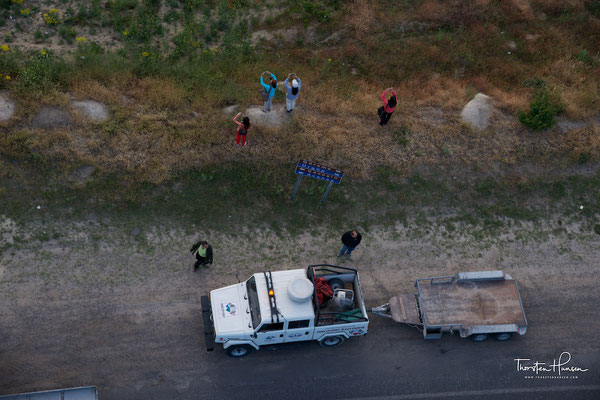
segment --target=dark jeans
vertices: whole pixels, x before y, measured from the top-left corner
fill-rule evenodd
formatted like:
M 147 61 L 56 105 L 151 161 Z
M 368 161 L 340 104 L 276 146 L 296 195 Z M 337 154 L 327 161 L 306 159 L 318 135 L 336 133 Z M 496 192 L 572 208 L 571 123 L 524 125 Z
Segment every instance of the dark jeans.
M 344 244 L 343 244 L 342 248 L 339 254 L 340 258 L 345 253 L 347 252 L 347 256 L 349 257 L 354 249 L 356 248 L 354 247 L 349 247 Z
M 203 257 L 197 254 L 196 255 L 197 262 L 194 264 L 194 269 L 196 269 L 200 266 L 203 266 L 209 264 L 209 263 L 206 257 Z
M 392 114 L 390 114 L 384 111 L 381 115 L 380 118 L 380 122 L 379 122 L 381 126 L 386 125 L 391 117 Z

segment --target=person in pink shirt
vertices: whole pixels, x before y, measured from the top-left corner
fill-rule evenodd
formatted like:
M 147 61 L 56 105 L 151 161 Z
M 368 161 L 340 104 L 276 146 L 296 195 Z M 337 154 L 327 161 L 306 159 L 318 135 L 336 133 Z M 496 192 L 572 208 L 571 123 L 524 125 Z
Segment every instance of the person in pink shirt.
M 386 125 L 395 109 L 397 102 L 396 92 L 391 86 L 390 88 L 384 89 L 380 97 L 384 105 L 378 109 L 378 113 L 380 117 L 379 124 L 382 126 Z M 386 98 L 386 94 L 389 90 L 392 92 L 392 96 L 388 99 Z

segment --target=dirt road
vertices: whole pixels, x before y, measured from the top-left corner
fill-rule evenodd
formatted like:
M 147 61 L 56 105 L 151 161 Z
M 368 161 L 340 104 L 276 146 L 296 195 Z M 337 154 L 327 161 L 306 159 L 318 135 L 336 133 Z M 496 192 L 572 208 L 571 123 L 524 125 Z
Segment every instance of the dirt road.
M 395 395 L 399 398 L 456 397 L 489 398 L 598 398 L 600 391 L 600 321 L 598 317 L 600 248 L 599 235 L 580 232 L 578 224 L 514 224 L 496 236 L 471 237 L 468 227 L 459 227 L 451 233 L 434 224 L 419 227 L 398 225 L 394 230 L 368 230 L 352 261 L 345 263 L 360 270 L 368 308 L 380 304 L 399 291 L 411 291 L 415 278 L 489 269 L 504 269 L 518 280 L 530 327 L 526 335 L 504 343 L 492 341 L 477 343 L 455 337 L 445 337 L 440 341 L 424 341 L 419 332 L 373 316 L 369 334 L 332 349 L 321 348 L 315 343 L 295 343 L 262 350 L 243 359 L 229 359 L 221 349 L 206 353 L 203 342 L 200 297 L 211 289 L 236 282 L 236 272 L 243 280 L 255 271 L 304 267 L 311 263 L 335 262 L 340 232 L 329 232 L 327 226 L 294 236 L 266 231 L 246 231 L 232 237 L 212 232 L 209 237 L 215 248 L 215 266 L 203 271 L 191 272 L 192 259 L 187 250 L 196 239 L 208 235 L 182 226 L 149 225 L 125 229 L 116 221 L 94 218 L 78 222 L 48 221 L 20 225 L 1 217 L 3 252 L 0 259 L 0 394 L 95 384 L 100 390 L 100 399 L 178 399 L 257 398 L 269 393 L 271 398 L 372 398 Z M 572 379 L 527 379 L 515 369 L 515 357 L 550 362 L 566 350 L 573 356 L 572 364 L 589 369 Z M 50 227 L 54 233 L 39 240 L 39 232 Z

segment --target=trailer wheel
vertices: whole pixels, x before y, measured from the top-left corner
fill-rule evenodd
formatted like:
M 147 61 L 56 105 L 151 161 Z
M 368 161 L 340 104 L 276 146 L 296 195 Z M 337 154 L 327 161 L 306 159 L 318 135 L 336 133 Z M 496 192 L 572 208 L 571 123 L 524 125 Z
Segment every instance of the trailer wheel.
M 487 334 L 481 333 L 483 334 L 475 334 L 471 336 L 471 339 L 475 342 L 482 342 L 484 341 L 488 338 L 488 334 Z
M 319 341 L 319 345 L 326 347 L 331 347 L 339 345 L 343 343 L 345 339 L 343 336 L 331 336 Z
M 496 340 L 499 341 L 505 341 L 510 340 L 513 334 L 510 332 L 506 332 L 504 333 L 497 333 L 495 336 Z
M 252 347 L 247 345 L 234 345 L 226 349 L 226 352 L 228 356 L 239 358 L 251 353 L 252 349 Z

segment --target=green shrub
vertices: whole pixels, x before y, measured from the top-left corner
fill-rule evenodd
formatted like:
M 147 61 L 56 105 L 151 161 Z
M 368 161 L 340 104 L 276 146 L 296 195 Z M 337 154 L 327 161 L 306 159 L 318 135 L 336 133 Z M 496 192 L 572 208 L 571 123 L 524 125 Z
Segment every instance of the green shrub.
M 135 9 L 138 4 L 138 0 L 114 0 L 116 1 L 111 1 L 107 2 L 105 7 L 108 9 L 116 11 L 124 11 L 126 10 Z
M 203 27 L 199 24 L 188 24 L 182 32 L 174 36 L 173 40 L 175 47 L 171 55 L 171 59 L 177 59 L 184 56 L 194 56 L 201 44 L 198 40 L 199 34 L 204 31 Z
M 58 31 L 60 37 L 64 39 L 68 44 L 72 44 L 73 40 L 76 36 L 76 32 L 75 32 L 74 28 L 71 27 L 66 25 L 60 25 Z
M 76 59 L 81 59 L 81 57 L 88 58 L 92 56 L 104 54 L 105 50 L 99 45 L 93 42 L 83 42 L 78 44 L 78 48 L 76 52 Z
M 149 42 L 154 35 L 161 35 L 163 32 L 163 27 L 157 13 L 153 13 L 151 9 L 142 8 L 138 12 L 138 16 L 134 19 L 132 24 L 129 29 L 129 35 L 128 37 L 140 43 L 144 43 Z
M 592 1 L 588 1 L 585 3 L 586 7 L 590 13 L 594 16 L 598 18 L 600 18 L 600 0 L 590 0 Z
M 561 109 L 551 101 L 550 93 L 545 89 L 538 90 L 534 96 L 533 100 L 531 101 L 529 111 L 526 113 L 520 113 L 519 117 L 519 121 L 524 124 L 535 130 L 545 130 L 553 127 L 556 122 L 554 118 Z
M 592 61 L 586 49 L 582 49 L 576 56 L 576 58 L 580 61 L 587 64 L 591 64 Z
M 43 50 L 44 55 L 39 55 L 29 60 L 19 72 L 16 89 L 22 93 L 33 92 L 42 93 L 54 88 L 58 85 L 65 82 L 68 72 L 68 68 L 64 61 L 54 57 L 50 51 Z

